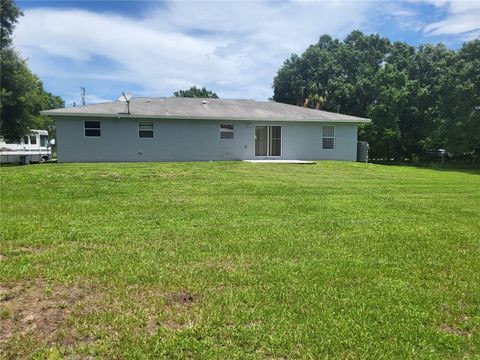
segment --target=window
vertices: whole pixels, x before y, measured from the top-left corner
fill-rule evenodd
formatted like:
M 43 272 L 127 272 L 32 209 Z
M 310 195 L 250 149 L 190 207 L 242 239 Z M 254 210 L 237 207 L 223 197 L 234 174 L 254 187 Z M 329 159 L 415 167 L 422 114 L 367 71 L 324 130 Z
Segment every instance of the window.
M 139 138 L 153 138 L 153 122 L 151 121 L 140 121 L 138 125 L 138 134 Z
M 35 135 L 30 135 L 30 143 L 33 144 L 37 144 L 37 140 Z
M 219 128 L 220 134 L 220 139 L 233 139 L 234 137 L 234 125 L 230 124 L 220 124 Z
M 101 128 L 100 121 L 85 121 L 84 124 L 84 133 L 86 137 L 100 137 L 101 135 Z
M 323 126 L 322 148 L 323 149 L 334 149 L 335 139 L 335 127 L 333 126 Z
M 49 139 L 48 135 L 40 135 L 40 146 L 43 147 L 48 147 L 49 143 Z
M 29 143 L 29 137 L 28 136 L 24 136 L 23 139 L 23 143 L 26 145 L 30 144 Z

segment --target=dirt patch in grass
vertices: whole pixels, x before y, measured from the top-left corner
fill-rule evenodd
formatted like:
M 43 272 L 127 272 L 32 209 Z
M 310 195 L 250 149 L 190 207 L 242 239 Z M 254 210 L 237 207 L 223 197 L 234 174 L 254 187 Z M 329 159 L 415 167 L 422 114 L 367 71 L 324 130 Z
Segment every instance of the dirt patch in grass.
M 472 336 L 472 332 L 464 329 L 468 324 L 471 319 L 467 313 L 468 307 L 463 301 L 459 301 L 454 308 L 447 304 L 443 304 L 441 308 L 444 313 L 448 314 L 448 319 L 444 322 L 438 327 L 439 331 L 453 335 L 465 337 L 469 337 Z
M 199 301 L 199 296 L 189 291 L 179 291 L 177 292 L 172 292 L 164 294 L 165 302 L 165 306 L 160 310 L 163 314 L 163 319 L 159 324 L 168 330 L 175 331 L 187 329 L 195 324 L 195 312 L 193 309 L 198 299 Z
M 117 173 L 102 173 L 101 172 L 100 177 L 115 180 L 120 180 L 124 178 L 125 178 L 125 176 Z
M 0 353 L 12 358 L 28 358 L 36 351 L 53 347 L 60 349 L 67 354 L 78 355 L 78 351 L 83 353 L 96 344 L 98 340 L 115 343 L 118 339 L 119 335 L 132 328 L 137 328 L 136 336 L 151 336 L 163 331 L 178 331 L 190 328 L 196 324 L 197 306 L 200 296 L 188 290 L 171 291 L 167 292 L 155 287 L 149 288 L 138 286 L 124 288 L 108 287 L 79 282 L 72 285 L 59 284 L 40 279 L 0 284 Z
M 205 264 L 206 267 L 210 267 L 220 271 L 229 272 L 233 272 L 236 270 L 236 266 L 234 262 L 230 260 L 226 259 L 220 259 L 222 260 L 214 261 L 210 261 Z
M 148 172 L 141 175 L 142 178 L 174 178 L 191 175 L 189 173 L 173 172 Z
M 29 247 L 25 247 L 19 248 L 20 251 L 24 253 L 36 255 L 41 254 L 46 251 L 46 248 L 41 246 L 27 246 Z
M 219 272 L 226 272 L 228 273 L 238 271 L 248 271 L 251 267 L 251 265 L 247 263 L 233 259 L 227 258 L 218 258 L 216 259 L 209 259 L 197 262 L 192 265 L 196 268 L 201 269 L 212 269 Z
M 55 292 L 51 289 L 49 284 L 44 281 L 37 281 L 29 283 L 19 283 L 12 285 L 1 285 L 0 289 L 2 310 L 4 308 L 4 314 L 0 320 L 0 337 L 2 341 L 6 340 L 15 335 L 23 335 L 35 331 L 39 337 L 44 338 L 51 337 L 54 331 L 63 320 L 69 311 L 69 307 L 74 301 L 76 293 L 75 289 L 55 289 Z
M 40 255 L 44 253 L 47 249 L 46 247 L 40 246 L 27 246 L 23 247 L 19 247 L 5 248 L 2 255 L 1 253 L 0 256 L 0 261 L 5 261 L 9 258 L 15 257 L 18 256 Z
M 165 296 L 168 305 L 176 304 L 183 305 L 188 305 L 194 302 L 196 296 L 190 292 L 186 291 L 188 292 L 175 292 L 167 293 Z
M 148 335 L 153 335 L 162 329 L 169 331 L 176 331 L 186 329 L 195 325 L 196 321 L 196 307 L 199 300 L 200 296 L 188 290 L 184 290 L 165 292 L 158 289 L 144 289 L 135 291 L 134 290 L 136 303 L 128 311 L 143 314 L 145 322 L 144 321 L 145 330 Z
M 145 327 L 147 334 L 152 335 L 156 333 L 162 328 L 169 331 L 175 331 L 187 329 L 196 323 L 196 310 L 197 301 L 201 298 L 197 295 L 190 291 L 184 290 L 169 292 L 164 292 L 153 289 L 141 292 L 138 305 L 146 316 Z
M 14 338 L 20 342 L 22 338 L 31 337 L 38 343 L 52 343 L 58 340 L 58 332 L 64 324 L 66 319 L 74 310 L 79 303 L 87 300 L 85 289 L 78 287 L 52 284 L 44 280 L 35 280 L 26 282 L 19 282 L 8 284 L 0 284 L 0 346 Z
M 467 336 L 467 337 L 471 335 L 468 331 L 461 329 L 455 326 L 452 326 L 447 324 L 443 324 L 440 326 L 440 330 L 443 332 L 454 335 L 459 336 Z

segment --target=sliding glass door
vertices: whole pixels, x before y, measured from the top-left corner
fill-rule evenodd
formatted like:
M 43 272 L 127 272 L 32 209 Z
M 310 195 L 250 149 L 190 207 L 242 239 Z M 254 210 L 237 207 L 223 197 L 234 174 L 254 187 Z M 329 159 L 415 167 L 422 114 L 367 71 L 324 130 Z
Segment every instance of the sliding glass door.
M 276 157 L 281 156 L 281 126 L 277 126 L 257 125 L 255 128 L 255 156 Z

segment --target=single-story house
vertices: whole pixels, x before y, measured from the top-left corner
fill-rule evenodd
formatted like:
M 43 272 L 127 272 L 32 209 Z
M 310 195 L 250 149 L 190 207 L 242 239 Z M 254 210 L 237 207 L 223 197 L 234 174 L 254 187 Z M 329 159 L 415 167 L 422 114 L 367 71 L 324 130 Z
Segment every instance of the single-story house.
M 127 162 L 150 161 L 197 161 L 273 159 L 290 160 L 294 159 L 309 160 L 325 159 L 357 161 L 357 126 L 371 121 L 368 119 L 279 103 L 248 100 L 234 100 L 187 98 L 170 98 L 132 98 L 129 103 L 118 101 L 44 111 L 41 113 L 55 118 L 57 138 L 56 142 L 58 162 Z

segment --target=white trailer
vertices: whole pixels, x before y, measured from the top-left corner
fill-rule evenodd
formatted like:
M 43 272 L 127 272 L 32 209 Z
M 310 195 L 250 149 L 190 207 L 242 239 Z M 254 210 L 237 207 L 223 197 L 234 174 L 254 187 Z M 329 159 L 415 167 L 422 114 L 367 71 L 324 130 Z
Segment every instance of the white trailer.
M 18 163 L 27 164 L 33 162 L 44 162 L 50 160 L 52 156 L 51 145 L 47 130 L 31 130 L 29 134 L 22 137 L 19 143 L 7 143 L 0 139 L 0 163 Z

